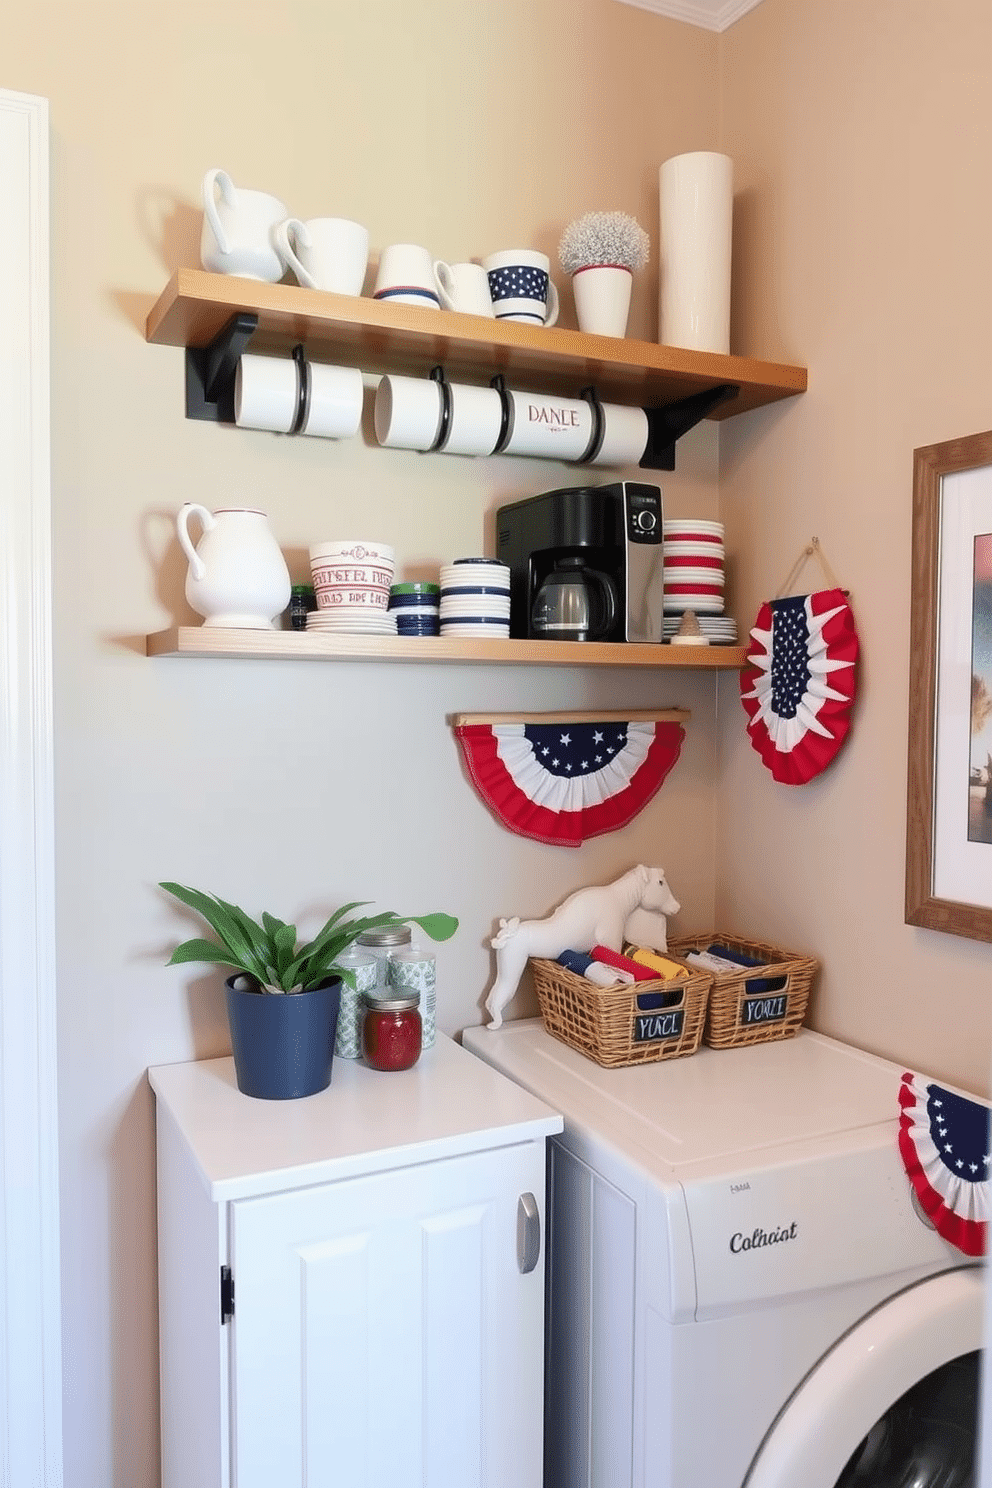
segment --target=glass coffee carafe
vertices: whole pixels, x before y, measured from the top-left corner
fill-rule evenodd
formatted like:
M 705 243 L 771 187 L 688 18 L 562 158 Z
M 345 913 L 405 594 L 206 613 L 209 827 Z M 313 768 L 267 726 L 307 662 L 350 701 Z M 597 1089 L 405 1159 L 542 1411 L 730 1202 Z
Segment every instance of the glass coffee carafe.
M 531 608 L 531 630 L 536 637 L 557 640 L 595 641 L 606 636 L 613 625 L 617 608 L 617 597 L 614 583 L 606 574 L 587 567 L 581 555 L 563 555 L 555 560 L 555 565 L 540 584 Z

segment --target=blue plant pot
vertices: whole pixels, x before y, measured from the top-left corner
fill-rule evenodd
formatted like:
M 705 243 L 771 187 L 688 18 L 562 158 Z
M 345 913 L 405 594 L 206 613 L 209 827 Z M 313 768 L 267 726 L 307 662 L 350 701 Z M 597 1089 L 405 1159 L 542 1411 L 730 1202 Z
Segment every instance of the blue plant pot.
M 225 986 L 232 1046 L 238 1088 L 243 1094 L 260 1099 L 284 1100 L 310 1096 L 326 1088 L 330 1082 L 341 991 L 341 977 L 330 978 L 323 986 L 303 993 L 276 995 L 241 989 L 237 984 L 248 980 L 240 975 L 226 979 Z

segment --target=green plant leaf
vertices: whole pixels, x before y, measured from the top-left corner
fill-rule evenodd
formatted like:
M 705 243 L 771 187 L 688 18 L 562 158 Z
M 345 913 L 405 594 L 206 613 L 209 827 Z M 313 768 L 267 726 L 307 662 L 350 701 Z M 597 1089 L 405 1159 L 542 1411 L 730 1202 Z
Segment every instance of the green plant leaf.
M 333 913 L 325 923 L 321 933 L 322 933 L 338 922 L 345 915 L 356 909 L 364 906 L 372 901 L 354 901 L 343 906 Z
M 448 940 L 458 927 L 457 918 L 438 912 L 422 916 L 401 916 L 392 910 L 350 919 L 346 917 L 371 901 L 351 901 L 334 912 L 311 942 L 297 946 L 298 928 L 264 911 L 260 925 L 235 904 L 176 883 L 162 882 L 160 886 L 203 917 L 222 942 L 220 947 L 207 940 L 188 940 L 174 952 L 170 965 L 198 960 L 224 964 L 253 976 L 261 985 L 288 991 L 315 988 L 330 974 L 347 975 L 334 965 L 342 953 L 366 930 L 416 923 L 434 941 Z
M 441 942 L 451 939 L 458 927 L 458 919 L 442 912 L 436 912 L 425 916 L 411 916 L 410 919 L 424 930 L 426 934 L 436 942 Z
M 297 942 L 297 930 L 295 925 L 286 924 L 274 934 L 277 964 L 281 975 L 294 958 Z
M 176 883 L 164 882 L 159 885 L 179 900 L 200 914 L 219 937 L 231 958 L 228 963 L 253 975 L 261 982 L 267 981 L 264 953 L 261 949 L 265 932 L 237 907 L 217 898 Z
M 261 919 L 266 932 L 266 954 L 269 965 L 275 974 L 275 980 L 281 981 L 287 968 L 293 959 L 297 941 L 297 931 L 295 926 L 285 923 L 265 911 Z
M 240 933 L 247 948 L 247 954 L 252 955 L 263 965 L 267 965 L 269 960 L 268 938 L 262 926 L 248 915 L 240 906 L 226 901 L 217 896 L 212 896 L 215 904 L 230 918 L 236 928 L 236 933 Z
M 227 965 L 236 970 L 240 969 L 240 963 L 233 960 L 229 951 L 213 942 L 201 939 L 191 939 L 176 947 L 166 965 L 170 966 L 198 962 L 207 962 Z

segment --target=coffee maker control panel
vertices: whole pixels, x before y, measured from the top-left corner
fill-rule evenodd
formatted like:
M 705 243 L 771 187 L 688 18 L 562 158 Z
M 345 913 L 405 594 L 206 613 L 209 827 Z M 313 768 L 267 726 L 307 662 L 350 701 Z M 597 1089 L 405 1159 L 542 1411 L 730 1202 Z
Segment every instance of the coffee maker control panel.
M 661 509 L 661 493 L 658 486 L 629 482 L 625 484 L 625 508 L 627 539 L 631 543 L 657 545 L 662 543 L 663 527 Z

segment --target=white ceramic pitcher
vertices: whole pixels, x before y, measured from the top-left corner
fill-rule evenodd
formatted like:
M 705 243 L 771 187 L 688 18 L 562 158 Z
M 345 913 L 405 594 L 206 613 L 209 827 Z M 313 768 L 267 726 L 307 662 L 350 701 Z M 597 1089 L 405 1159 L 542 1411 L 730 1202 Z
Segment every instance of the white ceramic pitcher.
M 291 594 L 291 578 L 281 551 L 262 512 L 248 509 L 223 509 L 213 513 L 198 503 L 185 503 L 177 515 L 177 536 L 189 563 L 184 594 L 192 608 L 204 617 L 206 626 L 253 629 L 274 629 L 274 621 L 288 606 Z M 203 526 L 200 541 L 195 547 L 189 533 L 189 520 L 195 516 Z

